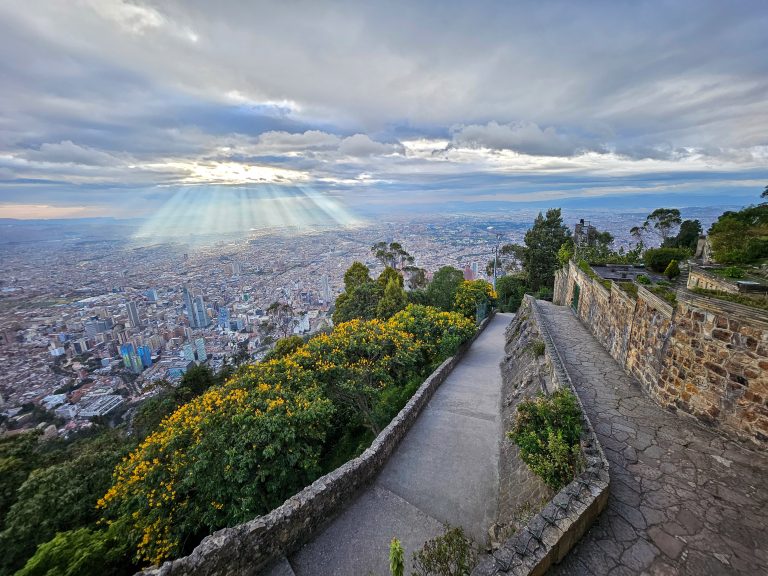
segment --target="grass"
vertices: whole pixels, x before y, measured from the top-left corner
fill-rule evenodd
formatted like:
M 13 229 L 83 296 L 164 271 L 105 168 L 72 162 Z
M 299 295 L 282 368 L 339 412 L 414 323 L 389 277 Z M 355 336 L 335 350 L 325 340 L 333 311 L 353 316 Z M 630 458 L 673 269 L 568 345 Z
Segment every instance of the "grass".
M 633 299 L 637 300 L 638 294 L 638 287 L 635 283 L 631 282 L 618 282 L 617 285 L 624 292 Z
M 691 291 L 697 294 L 714 298 L 725 301 L 741 304 L 753 308 L 768 311 L 768 296 L 749 296 L 741 294 L 735 294 L 700 288 L 693 288 Z
M 546 349 L 545 344 L 542 340 L 534 340 L 527 345 L 526 348 L 528 350 L 537 358 L 544 355 Z
M 590 265 L 584 260 L 580 260 L 578 264 L 579 269 L 583 271 L 586 274 L 592 279 L 600 283 L 606 290 L 610 291 L 611 287 L 611 281 L 604 279 L 594 272 Z
M 672 306 L 675 306 L 677 302 L 676 297 L 676 293 L 664 286 L 647 286 L 646 289 L 662 299 Z

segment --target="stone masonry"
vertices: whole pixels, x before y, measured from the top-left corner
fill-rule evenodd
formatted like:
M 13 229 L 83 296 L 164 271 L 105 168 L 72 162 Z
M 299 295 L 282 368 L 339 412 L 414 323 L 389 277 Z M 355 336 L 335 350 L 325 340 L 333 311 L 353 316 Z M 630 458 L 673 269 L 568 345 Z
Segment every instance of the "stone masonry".
M 712 576 L 768 574 L 768 541 L 765 536 L 768 523 L 768 455 L 727 439 L 690 418 L 681 418 L 660 407 L 649 398 L 635 379 L 629 376 L 569 308 L 539 301 L 539 308 L 587 413 L 592 422 L 610 465 L 610 491 L 607 508 L 562 563 L 552 568 L 549 573 L 555 576 L 595 575 L 620 576 L 640 575 L 657 576 L 675 575 Z
M 636 300 L 612 282 L 610 290 L 591 278 L 571 262 L 567 270 L 557 271 L 554 303 L 570 306 L 602 345 L 627 373 L 636 378 L 656 401 L 664 407 L 691 415 L 735 438 L 747 441 L 763 449 L 768 448 L 768 313 L 741 305 L 695 294 L 686 290 L 677 291 L 677 304 L 673 306 L 639 285 Z

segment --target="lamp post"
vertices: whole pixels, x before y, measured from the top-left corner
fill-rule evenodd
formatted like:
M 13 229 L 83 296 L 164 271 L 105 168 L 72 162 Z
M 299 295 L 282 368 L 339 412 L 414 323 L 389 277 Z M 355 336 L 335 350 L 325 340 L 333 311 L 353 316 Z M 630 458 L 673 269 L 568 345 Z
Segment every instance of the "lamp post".
M 494 254 L 494 262 L 492 284 L 494 291 L 496 287 L 497 270 L 498 254 L 500 239 L 502 235 L 500 232 L 494 232 L 494 226 L 488 226 L 487 229 L 490 232 L 496 235 L 496 244 Z

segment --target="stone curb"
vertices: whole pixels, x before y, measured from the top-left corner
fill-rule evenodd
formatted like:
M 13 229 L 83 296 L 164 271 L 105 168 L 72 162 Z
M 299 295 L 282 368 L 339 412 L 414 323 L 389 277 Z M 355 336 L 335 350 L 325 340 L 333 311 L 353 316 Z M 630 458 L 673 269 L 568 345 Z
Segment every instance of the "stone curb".
M 559 563 L 589 528 L 606 506 L 609 492 L 609 464 L 579 397 L 534 299 L 526 294 L 523 305 L 531 308 L 533 318 L 545 343 L 545 352 L 553 368 L 553 377 L 560 386 L 567 387 L 575 394 L 581 410 L 584 427 L 580 445 L 586 462 L 585 470 L 553 497 L 545 507 L 529 521 L 527 525 L 507 540 L 499 549 L 488 555 L 483 556 L 472 572 L 472 576 L 492 576 L 509 574 L 517 576 L 545 574 L 552 564 Z
M 481 322 L 475 335 L 458 349 L 455 355 L 447 359 L 427 378 L 403 408 L 362 454 L 320 478 L 267 514 L 240 525 L 219 530 L 204 538 L 189 555 L 140 572 L 136 576 L 171 576 L 256 575 L 280 558 L 295 551 L 347 505 L 351 502 L 357 492 L 371 481 L 383 467 L 431 397 L 493 318 L 493 312 Z

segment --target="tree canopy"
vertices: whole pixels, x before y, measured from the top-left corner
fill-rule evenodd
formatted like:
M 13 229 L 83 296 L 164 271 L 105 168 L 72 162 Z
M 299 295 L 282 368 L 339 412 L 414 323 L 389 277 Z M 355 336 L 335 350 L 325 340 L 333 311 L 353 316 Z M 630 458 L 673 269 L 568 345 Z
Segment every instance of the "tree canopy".
M 563 225 L 560 209 L 548 209 L 545 215 L 539 213 L 530 229 L 525 233 L 525 241 L 526 249 L 523 256 L 524 268 L 527 273 L 529 286 L 535 291 L 542 287 L 552 288 L 554 284 L 554 273 L 559 268 L 558 253 L 559 249 L 570 236 L 567 227 Z
M 450 266 L 443 266 L 434 275 L 426 290 L 427 297 L 430 304 L 442 310 L 447 311 L 451 310 L 453 306 L 456 292 L 461 284 L 464 280 L 464 276 L 462 271 Z

